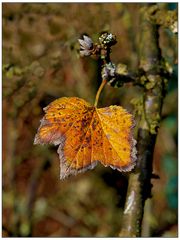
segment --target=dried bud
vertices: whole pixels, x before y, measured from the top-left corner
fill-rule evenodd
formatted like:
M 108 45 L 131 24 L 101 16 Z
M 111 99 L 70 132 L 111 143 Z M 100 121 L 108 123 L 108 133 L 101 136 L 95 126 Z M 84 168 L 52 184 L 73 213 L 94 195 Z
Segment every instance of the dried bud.
M 102 69 L 102 78 L 107 80 L 108 81 L 115 77 L 115 73 L 116 69 L 115 64 L 114 65 L 111 61 L 110 63 L 104 65 Z
M 99 38 L 99 40 L 100 44 L 106 47 L 110 47 L 116 44 L 117 43 L 116 38 L 116 36 L 114 34 L 110 33 L 103 33 Z
M 87 56 L 91 55 L 93 47 L 93 43 L 92 39 L 85 35 L 83 35 L 83 41 L 82 39 L 78 39 L 78 40 L 80 44 L 80 55 L 83 56 Z

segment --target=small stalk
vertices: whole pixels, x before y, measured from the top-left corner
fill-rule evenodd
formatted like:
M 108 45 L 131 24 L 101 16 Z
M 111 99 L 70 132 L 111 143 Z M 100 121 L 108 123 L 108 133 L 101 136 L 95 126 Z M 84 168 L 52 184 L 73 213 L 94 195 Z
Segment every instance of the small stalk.
M 98 102 L 100 94 L 104 86 L 106 85 L 107 81 L 108 80 L 103 79 L 101 84 L 96 94 L 95 103 L 94 102 L 94 107 L 97 107 Z

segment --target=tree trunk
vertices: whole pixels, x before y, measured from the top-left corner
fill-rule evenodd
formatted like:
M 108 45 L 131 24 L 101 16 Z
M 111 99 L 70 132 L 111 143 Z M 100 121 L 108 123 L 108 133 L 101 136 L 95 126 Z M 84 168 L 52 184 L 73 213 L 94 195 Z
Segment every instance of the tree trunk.
M 158 129 L 161 118 L 161 112 L 165 90 L 165 84 L 167 80 L 165 78 L 165 71 L 162 62 L 161 52 L 159 46 L 159 41 L 158 26 L 151 21 L 150 17 L 157 9 L 156 4 L 151 6 L 146 6 L 141 9 L 141 17 L 140 21 L 141 25 L 140 34 L 139 69 L 141 74 L 138 81 L 143 85 L 143 94 L 141 104 L 141 114 L 139 122 L 137 124 L 138 131 L 137 138 L 137 145 L 138 157 L 136 170 L 130 175 L 126 201 L 125 206 L 122 223 L 123 223 L 119 236 L 122 237 L 137 237 L 141 236 L 141 227 L 143 216 L 145 200 L 151 196 L 151 189 L 152 185 L 151 183 L 152 173 L 153 153 Z

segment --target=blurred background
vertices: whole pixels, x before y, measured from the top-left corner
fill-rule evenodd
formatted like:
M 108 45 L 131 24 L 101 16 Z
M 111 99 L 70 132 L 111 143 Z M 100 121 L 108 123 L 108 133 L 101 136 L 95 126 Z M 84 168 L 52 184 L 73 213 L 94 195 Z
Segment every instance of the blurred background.
M 57 147 L 33 145 L 34 137 L 43 115 L 43 108 L 57 98 L 65 96 L 77 96 L 93 103 L 96 92 L 100 82 L 99 62 L 95 59 L 87 58 L 80 58 L 78 52 L 79 46 L 78 39 L 86 32 L 95 42 L 102 31 L 110 31 L 117 36 L 117 44 L 112 47 L 111 60 L 116 64 L 120 63 L 127 64 L 130 70 L 136 71 L 138 66 L 138 58 L 139 14 L 142 3 L 88 3 L 34 3 L 2 3 L 3 44 L 2 52 L 3 60 L 3 98 L 2 102 L 3 110 L 3 194 L 2 198 L 3 216 L 3 236 L 62 237 L 109 237 L 118 236 L 120 229 L 128 182 L 128 174 L 123 174 L 111 169 L 99 165 L 95 169 L 63 181 L 59 181 L 59 161 L 57 151 Z M 173 71 L 172 77 L 169 81 L 168 92 L 165 99 L 163 109 L 163 117 L 157 140 L 154 156 L 154 172 L 161 178 L 153 180 L 152 198 L 146 202 L 142 233 L 144 237 L 150 236 L 163 237 L 177 237 L 177 209 L 178 205 L 177 190 L 178 175 L 177 160 L 177 103 L 178 99 L 177 80 L 177 36 L 167 29 L 160 27 L 160 45 L 163 56 Z M 121 105 L 133 113 L 133 106 L 130 101 L 141 96 L 141 89 L 127 85 L 118 89 L 107 85 L 101 96 L 99 106 Z M 177 9 L 177 4 L 171 3 L 159 3 L 159 8 L 172 10 Z

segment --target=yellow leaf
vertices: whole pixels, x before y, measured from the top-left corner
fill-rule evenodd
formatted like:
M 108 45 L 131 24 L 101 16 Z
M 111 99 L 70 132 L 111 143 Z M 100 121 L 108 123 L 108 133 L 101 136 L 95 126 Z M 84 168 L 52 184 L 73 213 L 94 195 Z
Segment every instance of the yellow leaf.
M 58 150 L 60 161 L 60 178 L 62 179 L 71 175 L 76 175 L 77 173 L 86 171 L 95 167 L 98 161 L 102 163 L 105 166 L 109 166 L 120 171 L 130 171 L 135 166 L 136 154 L 136 150 L 135 146 L 136 142 L 133 138 L 133 133 L 134 121 L 132 115 L 127 112 L 126 110 L 119 106 L 112 106 L 99 109 L 91 105 L 82 99 L 74 97 L 68 98 L 64 97 L 54 101 L 45 108 L 45 115 L 41 122 L 41 124 L 35 137 L 34 144 L 50 144 L 59 145 Z

